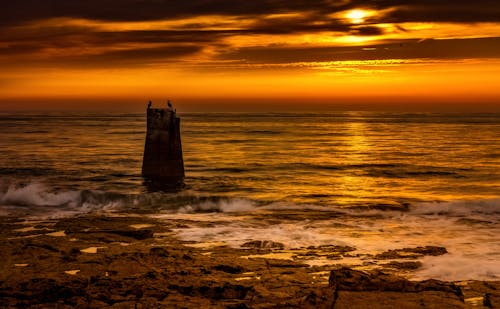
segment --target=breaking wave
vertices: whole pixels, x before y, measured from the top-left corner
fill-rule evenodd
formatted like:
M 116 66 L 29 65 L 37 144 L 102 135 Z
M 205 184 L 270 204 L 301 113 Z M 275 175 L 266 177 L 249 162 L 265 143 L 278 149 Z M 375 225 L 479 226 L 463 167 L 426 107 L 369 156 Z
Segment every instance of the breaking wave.
M 10 209 L 21 209 L 35 213 L 40 212 L 54 211 L 63 213 L 69 211 L 81 213 L 82 212 L 90 212 L 98 210 L 102 210 L 106 211 L 116 209 L 123 205 L 123 200 L 120 195 L 88 190 L 76 190 L 54 191 L 45 184 L 38 182 L 34 182 L 27 184 L 11 184 L 0 189 L 0 206 L 6 206 Z
M 442 215 L 453 216 L 484 215 L 500 215 L 500 197 L 495 199 L 464 200 L 441 202 L 436 202 L 418 203 L 410 207 L 411 213 L 421 215 Z
M 188 213 L 211 212 L 247 212 L 252 211 L 256 209 L 256 203 L 250 200 L 236 198 L 238 199 L 224 199 L 216 201 L 210 201 L 202 202 L 198 204 L 191 205 L 187 205 L 182 207 L 177 211 L 180 213 Z
M 368 204 L 349 208 L 331 205 L 298 204 L 286 201 L 272 202 L 265 202 L 257 201 L 243 197 L 201 196 L 193 193 L 188 190 L 175 193 L 155 192 L 136 194 L 124 194 L 94 190 L 56 190 L 41 182 L 32 182 L 27 184 L 15 183 L 8 184 L 0 183 L 0 207 L 20 208 L 26 210 L 33 209 L 72 210 L 77 212 L 106 211 L 120 210 L 125 212 L 144 213 L 172 212 L 185 214 L 218 212 L 225 213 L 252 212 L 261 210 L 270 211 L 305 211 L 330 212 L 346 216 L 373 216 L 392 217 L 404 215 L 409 216 L 437 216 L 457 218 L 481 218 L 489 220 L 500 217 L 500 198 L 441 202 L 424 202 L 400 205 L 396 204 L 392 205 Z
M 23 186 L 10 185 L 5 193 L 0 193 L 0 200 L 2 204 L 22 206 L 50 206 L 73 205 L 80 196 L 80 192 L 76 191 L 68 191 L 56 193 L 49 192 L 48 188 L 43 183 L 30 183 L 29 185 Z
M 213 196 L 200 196 L 185 192 L 175 193 L 153 192 L 138 194 L 124 194 L 94 190 L 56 190 L 41 182 L 32 182 L 27 184 L 19 183 L 5 184 L 0 182 L 0 205 L 3 214 L 6 210 L 27 212 L 33 215 L 50 212 L 58 216 L 62 216 L 101 211 L 117 211 L 135 213 L 152 213 L 165 212 L 186 214 L 191 213 L 226 212 L 247 212 L 256 210 L 257 203 L 251 200 L 242 198 L 232 198 Z

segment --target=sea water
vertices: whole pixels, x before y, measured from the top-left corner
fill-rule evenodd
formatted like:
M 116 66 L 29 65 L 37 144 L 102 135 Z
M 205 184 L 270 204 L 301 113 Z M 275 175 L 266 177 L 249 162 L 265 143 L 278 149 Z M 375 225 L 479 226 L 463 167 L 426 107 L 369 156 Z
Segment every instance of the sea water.
M 449 280 L 477 279 L 500 280 L 500 114 L 352 112 L 321 113 L 180 113 L 186 176 L 183 187 L 175 189 L 154 186 L 144 181 L 140 174 L 145 134 L 145 114 L 48 113 L 44 114 L 0 114 L 0 215 L 35 219 L 58 218 L 83 214 L 134 214 L 168 220 L 184 219 L 186 223 L 175 231 L 181 240 L 225 244 L 235 247 L 252 240 L 268 240 L 283 243 L 288 250 L 324 245 L 343 245 L 355 247 L 357 256 L 370 256 L 391 249 L 432 245 L 446 247 L 448 254 L 420 259 L 424 266 L 413 274 L 416 278 L 435 278 Z M 355 263 L 347 258 L 339 261 L 316 259 L 310 264 Z

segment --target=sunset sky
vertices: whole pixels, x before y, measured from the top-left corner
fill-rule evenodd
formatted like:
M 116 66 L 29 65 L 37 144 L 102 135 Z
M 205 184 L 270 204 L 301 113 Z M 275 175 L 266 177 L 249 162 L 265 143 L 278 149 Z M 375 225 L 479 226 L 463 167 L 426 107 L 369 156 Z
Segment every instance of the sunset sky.
M 462 108 L 500 110 L 500 0 L 404 0 L 340 1 L 228 0 L 85 0 L 79 1 L 57 0 L 17 0 L 3 2 L 0 14 L 0 111 L 21 110 L 111 109 L 140 110 L 150 98 L 159 104 L 170 97 L 181 110 L 226 110 L 306 108 L 322 108 L 396 106 L 410 110 L 428 107 L 449 109 Z

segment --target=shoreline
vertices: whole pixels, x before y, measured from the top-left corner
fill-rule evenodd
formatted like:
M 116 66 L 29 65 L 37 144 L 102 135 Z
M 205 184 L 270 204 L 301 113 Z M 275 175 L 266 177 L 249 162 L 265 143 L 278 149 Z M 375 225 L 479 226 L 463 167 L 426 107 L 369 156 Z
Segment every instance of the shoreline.
M 409 281 L 388 270 L 363 272 L 338 265 L 311 266 L 297 261 L 275 258 L 280 254 L 286 254 L 281 244 L 265 240 L 247 243 L 241 248 L 232 248 L 215 244 L 207 249 L 204 244 L 184 242 L 178 239 L 172 229 L 183 225 L 181 221 L 167 222 L 152 218 L 129 216 L 115 217 L 86 215 L 77 217 L 30 222 L 10 217 L 0 217 L 1 257 L 0 298 L 4 307 L 17 307 L 100 308 L 104 307 L 127 308 L 137 306 L 145 308 L 153 307 L 256 308 L 352 308 L 366 306 L 374 308 L 400 307 L 411 308 L 476 308 L 500 306 L 500 281 L 478 281 L 444 282 L 435 280 Z M 321 250 L 331 250 L 331 260 L 349 252 L 349 247 L 333 246 Z M 442 247 L 420 248 L 418 254 L 444 254 Z M 410 253 L 417 248 L 408 248 L 387 253 L 389 258 Z M 391 265 L 396 269 L 418 267 L 410 262 Z M 313 255 L 316 248 L 312 247 L 305 253 Z

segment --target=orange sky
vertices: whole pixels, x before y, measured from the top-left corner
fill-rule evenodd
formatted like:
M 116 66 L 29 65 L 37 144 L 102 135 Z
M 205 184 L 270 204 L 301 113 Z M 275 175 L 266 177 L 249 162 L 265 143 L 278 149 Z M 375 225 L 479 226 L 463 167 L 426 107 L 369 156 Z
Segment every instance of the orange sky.
M 174 1 L 91 0 L 79 3 L 55 0 L 50 7 L 27 0 L 20 0 L 7 5 L 1 12 L 0 54 L 0 110 L 91 110 L 108 109 L 141 110 L 149 99 L 158 104 L 170 97 L 181 110 L 226 110 L 307 108 L 365 108 L 394 106 L 409 110 L 462 108 L 500 110 L 500 4 L 496 1 L 347 1 L 288 2 L 269 0 L 253 3 L 229 0 L 193 1 L 185 4 Z

